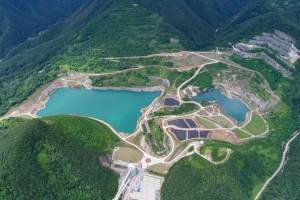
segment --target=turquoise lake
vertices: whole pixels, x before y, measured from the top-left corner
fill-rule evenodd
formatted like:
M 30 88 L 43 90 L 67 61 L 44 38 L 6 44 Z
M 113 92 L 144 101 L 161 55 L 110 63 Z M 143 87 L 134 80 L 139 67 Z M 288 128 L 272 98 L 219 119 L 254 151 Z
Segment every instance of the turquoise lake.
M 138 92 L 122 90 L 90 90 L 82 89 L 60 88 L 52 94 L 46 104 L 46 108 L 38 112 L 37 115 L 41 117 L 53 115 L 68 114 L 75 114 L 89 117 L 93 117 L 104 121 L 110 124 L 117 132 L 132 133 L 135 131 L 138 119 L 142 116 L 141 109 L 151 104 L 156 97 L 160 96 L 160 91 L 152 92 Z
M 246 114 L 249 110 L 247 106 L 241 100 L 237 99 L 231 99 L 222 94 L 220 90 L 214 89 L 214 90 L 200 94 L 192 98 L 193 101 L 197 101 L 197 102 L 205 100 L 206 101 L 218 101 L 218 102 L 222 107 L 226 115 L 230 116 L 239 122 L 244 122 L 246 117 Z

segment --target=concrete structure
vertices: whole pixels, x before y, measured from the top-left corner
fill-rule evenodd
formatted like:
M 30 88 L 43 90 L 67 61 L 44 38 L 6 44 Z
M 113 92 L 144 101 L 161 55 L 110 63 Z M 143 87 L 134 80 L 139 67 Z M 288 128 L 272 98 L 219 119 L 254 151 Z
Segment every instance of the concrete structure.
M 145 174 L 142 178 L 141 184 L 139 188 L 136 188 L 136 190 L 130 194 L 130 198 L 132 199 L 139 200 L 160 200 L 160 190 L 163 180 L 163 178 L 156 176 L 148 174 Z M 139 191 L 140 189 L 140 193 Z

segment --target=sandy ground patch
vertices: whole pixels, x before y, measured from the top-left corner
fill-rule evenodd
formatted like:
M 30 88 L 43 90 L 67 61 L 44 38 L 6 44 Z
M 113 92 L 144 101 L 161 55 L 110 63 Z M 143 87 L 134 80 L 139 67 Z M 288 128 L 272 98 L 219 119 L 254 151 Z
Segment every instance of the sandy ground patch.
M 195 66 L 199 66 L 206 63 L 210 63 L 211 61 L 210 59 L 204 58 L 197 55 L 192 54 L 188 54 L 184 55 L 185 54 L 181 53 L 183 55 L 180 57 L 172 57 L 171 60 L 174 64 L 176 68 L 183 71 L 185 70 L 189 70 L 195 67 Z
M 209 132 L 211 133 L 208 135 L 208 139 L 219 140 L 220 140 L 232 143 L 233 144 L 241 144 L 241 140 L 237 137 L 236 136 L 235 134 L 228 130 L 214 130 Z
M 213 113 L 213 111 L 214 111 L 212 107 L 209 107 L 205 108 L 205 111 L 209 113 Z

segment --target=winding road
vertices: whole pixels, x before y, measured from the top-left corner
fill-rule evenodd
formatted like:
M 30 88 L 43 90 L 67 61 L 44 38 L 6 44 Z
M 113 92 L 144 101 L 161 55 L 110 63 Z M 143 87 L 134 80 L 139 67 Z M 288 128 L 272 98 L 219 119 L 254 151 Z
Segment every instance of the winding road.
M 259 192 L 258 193 L 254 199 L 254 200 L 258 200 L 261 195 L 266 188 L 269 184 L 281 170 L 283 168 L 286 157 L 286 155 L 288 151 L 290 143 L 300 134 L 300 132 L 299 132 L 296 134 L 286 143 L 281 162 L 278 168 L 274 173 L 266 182 Z
M 144 159 L 150 158 L 152 162 L 147 164 L 143 159 L 143 167 L 145 168 L 151 165 L 159 163 L 163 163 L 168 164 L 172 162 L 180 156 L 184 156 L 180 152 L 175 158 L 168 162 L 165 161 L 173 154 L 175 149 L 175 145 L 170 133 L 166 130 L 172 126 L 165 126 L 166 121 L 174 118 L 178 118 L 180 116 L 165 116 L 162 123 L 163 125 L 163 129 L 166 134 L 170 138 L 171 144 L 170 143 L 171 149 L 168 155 L 159 158 L 148 154 L 144 151 L 137 145 L 127 140 L 128 138 L 133 136 L 139 133 L 142 129 L 142 125 L 143 121 L 148 120 L 148 116 L 153 109 L 153 102 L 143 114 L 138 124 L 136 131 L 132 134 L 130 136 L 124 137 L 115 131 L 113 127 L 104 121 L 93 118 L 93 119 L 101 122 L 107 125 L 120 139 L 129 144 L 133 146 L 139 150 L 145 155 Z M 182 83 L 177 89 L 177 93 L 176 95 L 180 103 L 193 103 L 199 106 L 200 110 L 205 109 L 199 103 L 192 101 L 183 101 L 180 96 L 180 91 L 183 86 L 198 75 L 201 70 L 205 65 L 215 63 L 220 61 L 200 54 L 195 52 L 187 52 L 185 58 L 189 54 L 193 54 L 210 60 L 210 62 L 200 65 L 194 75 L 187 80 Z M 35 117 L 37 116 L 31 115 L 31 111 L 34 110 L 39 101 L 45 96 L 47 92 L 50 88 L 54 87 L 57 82 L 61 80 L 75 81 L 70 77 L 62 77 L 48 86 L 40 95 L 37 99 L 37 101 L 32 105 L 23 113 L 18 113 L 14 115 L 8 115 L 0 118 L 0 120 L 10 117 L 15 117 L 26 114 Z M 109 73 L 111 72 L 98 74 L 94 73 L 75 73 L 74 76 L 95 76 L 115 74 L 119 73 L 123 73 L 130 70 L 137 70 L 143 68 L 140 66 L 136 68 L 131 68 L 115 72 Z M 171 54 L 158 54 L 154 55 L 145 56 L 145 57 L 160 56 L 178 56 Z M 219 113 L 218 116 L 222 116 L 231 122 L 227 117 Z M 239 128 L 232 123 L 232 130 L 235 128 Z M 181 115 L 180 117 L 190 116 L 191 114 L 186 115 Z M 187 148 L 193 146 L 192 142 Z M 218 129 L 224 129 L 222 128 L 215 128 L 216 131 Z M 251 133 L 251 138 L 255 137 Z M 112 58 L 106 58 L 109 59 L 114 59 Z M 134 56 L 130 58 L 135 58 Z M 251 120 L 251 116 L 250 118 L 249 122 Z M 191 113 L 194 114 L 196 113 Z
M 167 164 L 172 164 L 181 158 L 187 156 L 191 155 L 195 153 L 204 158 L 215 164 L 219 164 L 224 162 L 228 159 L 230 155 L 230 151 L 227 151 L 226 157 L 223 161 L 219 162 L 214 162 L 208 159 L 203 155 L 200 154 L 197 150 L 199 143 L 195 142 L 190 142 L 187 147 L 176 155 L 173 154 L 176 148 L 173 140 L 171 134 L 166 130 L 174 126 L 164 124 L 168 120 L 180 117 L 181 118 L 188 116 L 195 115 L 201 117 L 196 113 L 199 111 L 185 115 L 175 116 L 164 116 L 162 121 L 163 129 L 164 133 L 170 138 L 170 144 L 171 148 L 169 153 L 163 157 L 156 157 L 151 155 L 147 153 L 141 148 L 137 145 L 127 140 L 128 138 L 133 136 L 139 133 L 142 129 L 142 124 L 144 121 L 149 119 L 148 117 L 154 107 L 154 103 L 157 99 L 147 108 L 147 110 L 143 114 L 138 124 L 135 132 L 129 136 L 125 137 L 121 135 L 109 124 L 103 121 L 98 119 L 92 118 L 93 119 L 107 125 L 122 141 L 133 146 L 144 154 L 142 161 L 142 168 L 145 169 L 151 165 L 160 163 Z M 189 54 L 193 54 L 210 60 L 212 62 L 208 62 L 199 66 L 197 70 L 193 76 L 181 84 L 177 89 L 176 95 L 180 103 L 192 103 L 197 104 L 200 110 L 204 109 L 202 105 L 196 102 L 192 101 L 184 101 L 181 99 L 180 92 L 181 89 L 184 85 L 197 76 L 201 70 L 203 66 L 214 63 L 221 62 L 240 68 L 250 71 L 254 71 L 244 68 L 239 65 L 228 60 L 211 58 L 207 56 L 201 55 L 201 53 L 193 52 L 186 52 L 185 58 Z M 54 87 L 57 82 L 61 80 L 68 79 L 68 77 L 64 77 L 57 80 L 48 86 L 46 90 L 43 91 L 37 99 L 37 101 L 22 113 L 14 114 L 0 117 L 0 121 L 6 118 L 11 117 L 15 117 L 23 115 L 30 115 L 35 118 L 31 113 L 35 108 L 39 102 L 46 94 L 51 87 Z M 284 150 L 282 160 L 279 167 L 273 175 L 269 178 L 254 199 L 257 200 L 275 176 L 279 173 L 283 166 L 286 158 L 286 154 L 288 150 L 290 144 L 300 133 L 299 132 L 293 136 L 287 143 Z M 104 73 L 100 74 L 88 73 L 90 74 L 77 73 L 74 75 L 83 76 L 100 76 L 121 73 L 131 70 L 137 70 L 142 68 L 142 66 L 138 66 L 140 67 L 127 69 L 121 71 Z M 232 128 L 226 128 L 232 130 L 236 128 L 242 129 L 247 123 L 251 122 L 252 112 L 251 113 L 249 121 L 241 127 L 236 126 L 230 119 L 219 112 L 217 116 L 221 116 L 223 117 L 232 123 Z M 127 57 L 124 58 L 138 58 L 142 57 L 165 56 L 179 56 L 174 54 L 156 54 L 147 56 Z M 254 135 L 244 130 L 243 131 L 249 134 L 252 138 L 259 137 L 269 131 L 269 128 L 267 124 L 267 130 L 263 133 L 259 135 Z M 270 88 L 268 82 L 266 88 L 272 95 L 276 96 Z M 189 147 L 194 147 L 194 150 L 192 152 L 188 152 Z M 121 191 L 125 188 L 121 187 L 119 193 L 118 191 L 117 198 L 121 193 Z M 226 129 L 224 128 L 215 128 L 209 130 Z M 173 156 L 175 156 L 171 161 L 166 161 Z M 146 159 L 150 159 L 152 162 L 146 162 Z M 105 58 L 108 59 L 118 59 L 116 58 Z M 129 195 L 128 191 L 125 196 Z M 75 81 L 69 79 L 68 81 Z M 126 185 L 125 183 L 122 185 Z

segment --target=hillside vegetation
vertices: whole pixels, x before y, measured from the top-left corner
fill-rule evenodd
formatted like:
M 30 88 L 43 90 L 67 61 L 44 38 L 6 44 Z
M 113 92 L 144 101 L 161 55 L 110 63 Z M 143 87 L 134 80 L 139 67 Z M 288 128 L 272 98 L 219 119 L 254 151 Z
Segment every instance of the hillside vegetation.
M 225 22 L 220 28 L 215 37 L 214 45 L 223 46 L 228 46 L 228 42 L 236 42 L 248 40 L 254 37 L 254 36 L 261 35 L 262 32 L 272 32 L 276 29 L 280 30 L 290 35 L 296 39 L 296 46 L 300 46 L 300 38 L 299 34 L 300 28 L 299 16 L 300 10 L 300 2 L 296 0 L 288 0 L 284 1 L 280 0 L 253 0 L 248 3 L 240 13 L 233 18 Z
M 292 133 L 300 128 L 299 119 L 299 108 L 300 96 L 299 91 L 300 79 L 298 78 L 300 74 L 300 66 L 298 61 L 294 71 L 295 79 L 285 79 L 281 77 L 278 78 L 278 73 L 274 72 L 271 66 L 266 65 L 258 60 L 234 58 L 234 60 L 239 62 L 243 66 L 256 70 L 265 75 L 272 88 L 276 89 L 277 93 L 282 95 L 283 101 L 270 110 L 267 116 L 267 120 L 270 130 L 270 132 L 267 138 L 252 140 L 241 146 L 236 146 L 222 142 L 212 141 L 205 141 L 206 144 L 212 146 L 232 149 L 234 153 L 231 154 L 230 158 L 226 163 L 216 166 L 209 163 L 196 155 L 191 157 L 186 158 L 174 164 L 167 175 L 162 187 L 162 199 L 223 199 L 229 197 L 232 199 L 252 199 L 260 189 L 265 181 L 274 173 L 280 163 L 283 150 L 282 142 L 286 141 L 291 137 Z M 286 198 L 297 199 L 297 192 L 293 194 L 294 189 L 291 185 L 296 186 L 290 182 L 289 178 L 293 176 L 297 177 L 295 169 L 297 165 L 299 158 L 295 153 L 297 148 L 294 145 L 291 156 L 292 161 L 288 162 L 287 166 L 284 170 L 285 174 L 279 176 L 266 193 L 263 199 L 271 199 Z M 290 180 L 295 181 L 295 179 Z
M 57 116 L 39 119 L 35 119 L 22 122 L 18 119 L 5 120 L 6 126 L 0 132 L 0 153 L 1 157 L 0 164 L 0 199 L 106 199 L 104 200 L 112 199 L 117 191 L 118 181 L 118 174 L 103 166 L 99 162 L 99 156 L 109 154 L 118 139 L 107 126 L 93 120 L 85 118 L 72 116 Z
M 235 153 L 231 157 L 229 162 L 221 165 L 215 165 L 196 155 L 182 159 L 170 168 L 162 187 L 162 199 L 172 199 L 176 200 L 183 199 L 228 199 L 229 196 L 232 199 L 248 199 L 252 195 L 251 190 L 255 185 L 264 179 L 264 164 L 262 160 L 257 160 L 257 153 L 253 152 L 252 153 L 242 154 Z
M 261 199 L 263 200 L 282 199 L 287 199 L 294 200 L 298 199 L 300 195 L 300 191 L 297 189 L 300 187 L 299 183 L 300 175 L 298 170 L 300 167 L 300 159 L 299 154 L 300 148 L 300 139 L 298 136 L 292 143 L 289 150 L 288 155 L 288 159 L 287 163 L 284 167 L 284 168 L 283 172 L 278 174 L 272 181 L 266 190 L 263 194 Z
M 54 0 L 50 2 L 43 0 L 10 1 L 1 0 L 0 8 L 0 115 L 23 101 L 38 87 L 70 72 L 108 72 L 130 68 L 150 61 L 146 59 L 136 63 L 120 59 L 120 63 L 105 59 L 107 57 L 133 56 L 185 50 L 211 49 L 217 46 L 227 46 L 231 43 L 245 41 L 264 32 L 273 32 L 276 28 L 295 38 L 298 48 L 300 43 L 300 2 L 296 0 L 175 0 L 61 0 Z M 0 133 L 0 199 L 111 199 L 117 190 L 118 175 L 99 164 L 99 156 L 107 154 L 119 139 L 105 126 L 92 120 L 71 116 L 57 116 L 26 121 L 18 119 L 2 121 Z M 260 72 L 268 81 L 272 89 L 281 97 L 282 101 L 266 114 L 270 130 L 268 137 L 257 140 L 252 140 L 241 146 L 235 146 L 224 142 L 204 141 L 214 148 L 230 148 L 233 152 L 228 162 L 216 166 L 195 155 L 183 159 L 173 165 L 167 175 L 162 187 L 162 199 L 252 199 L 264 182 L 275 170 L 280 162 L 283 149 L 282 142 L 287 141 L 292 133 L 300 128 L 300 61 L 295 64 L 296 68 L 292 69 L 293 79 L 287 79 L 262 59 L 242 59 L 238 57 L 230 58 L 243 66 Z M 177 87 L 194 74 L 194 70 L 184 72 L 158 67 L 163 66 L 172 67 L 172 64 L 164 60 L 158 60 L 149 65 L 159 65 L 152 68 L 144 68 L 138 71 L 104 77 L 94 77 L 93 84 L 97 86 L 112 85 L 121 86 L 148 86 L 152 84 L 149 75 L 164 77 Z M 297 147 L 292 147 L 291 152 L 291 162 L 287 163 L 284 173 L 276 179 L 263 198 L 287 198 L 296 199 L 298 194 L 292 187 L 297 188 L 296 180 L 290 177 L 297 178 Z M 205 85 L 201 80 L 204 73 L 189 83 L 204 88 L 210 88 L 212 80 L 210 76 L 206 76 Z M 172 112 L 181 113 L 195 109 L 187 103 Z M 162 133 L 157 130 L 155 137 L 161 141 Z M 223 67 L 216 63 L 214 70 Z
M 0 19 L 1 23 L 0 36 L 6 44 L 16 41 L 19 45 L 11 44 L 4 48 L 0 47 L 0 51 L 5 52 L 5 57 L 1 58 L 0 67 L 0 114 L 4 114 L 11 107 L 19 104 L 39 86 L 53 80 L 60 74 L 76 71 L 85 72 L 100 72 L 120 70 L 132 67 L 127 63 L 114 63 L 102 57 L 144 55 L 163 52 L 173 52 L 183 50 L 196 50 L 221 46 L 227 46 L 229 42 L 234 42 L 252 38 L 255 35 L 260 35 L 262 31 L 271 31 L 275 28 L 279 29 L 296 38 L 296 43 L 299 43 L 298 33 L 299 29 L 298 13 L 299 9 L 298 2 L 290 0 L 282 4 L 280 0 L 273 1 L 261 0 L 250 1 L 246 0 L 214 0 L 210 1 L 200 0 L 183 1 L 179 0 L 163 0 L 159 1 L 143 0 L 132 1 L 128 0 L 110 0 L 98 1 L 94 0 L 58 1 L 44 2 L 44 0 L 35 1 L 31 0 L 22 3 L 14 4 L 6 0 L 0 5 Z M 14 17 L 7 17 L 8 13 L 15 14 Z M 31 7 L 35 8 L 30 12 L 25 12 Z M 45 10 L 54 10 L 57 12 L 46 12 Z M 44 30 L 38 37 L 37 32 Z M 35 37 L 31 40 L 25 40 L 29 37 Z M 18 29 L 28 28 L 22 32 Z M 16 39 L 22 35 L 22 39 Z
M 20 1 L 2 0 L 0 3 L 0 28 L 0 59 L 14 46 L 30 38 L 34 38 L 38 36 L 39 32 L 43 31 L 49 26 L 59 21 L 67 18 L 83 4 L 87 0 L 53 0 L 49 1 L 45 0 L 32 0 Z

